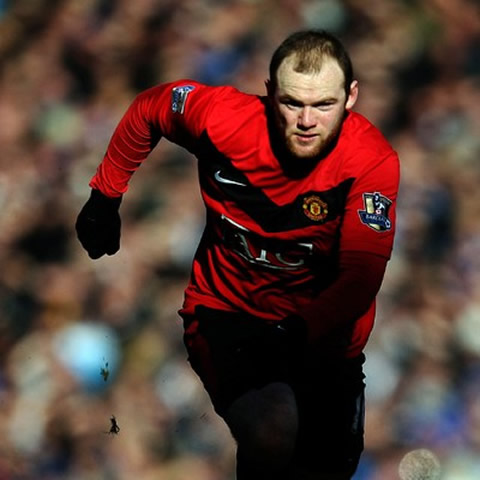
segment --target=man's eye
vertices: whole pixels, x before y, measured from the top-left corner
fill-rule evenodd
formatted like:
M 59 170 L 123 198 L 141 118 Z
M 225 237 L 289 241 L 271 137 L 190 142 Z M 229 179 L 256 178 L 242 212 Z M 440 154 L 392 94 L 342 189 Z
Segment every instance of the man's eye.
M 334 105 L 334 103 L 322 103 L 315 105 L 315 107 L 320 110 L 327 110 L 331 109 Z
M 296 109 L 300 108 L 300 105 L 295 103 L 289 102 L 286 104 L 288 108 L 292 109 Z
M 298 102 L 291 100 L 285 100 L 281 101 L 281 103 L 289 108 L 294 109 L 300 108 L 301 106 L 302 105 Z

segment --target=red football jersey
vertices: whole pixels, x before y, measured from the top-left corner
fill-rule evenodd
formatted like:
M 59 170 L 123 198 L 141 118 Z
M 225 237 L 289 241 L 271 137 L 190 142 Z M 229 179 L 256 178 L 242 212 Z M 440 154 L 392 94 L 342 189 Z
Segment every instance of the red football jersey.
M 339 253 L 343 251 L 367 251 L 388 259 L 391 254 L 395 228 L 395 207 L 399 178 L 399 164 L 397 155 L 379 131 L 366 119 L 356 112 L 348 112 L 336 144 L 315 166 L 298 176 L 294 173 L 301 168 L 302 159 L 289 171 L 276 150 L 271 134 L 267 98 L 246 94 L 231 87 L 212 87 L 186 80 L 154 87 L 137 96 L 118 126 L 103 160 L 90 184 L 109 196 L 118 196 L 126 191 L 129 178 L 162 137 L 186 148 L 197 157 L 201 190 L 207 213 L 206 228 L 194 259 L 192 273 L 181 314 L 193 314 L 195 306 L 200 304 L 223 310 L 243 311 L 270 320 L 281 320 L 306 305 L 334 281 Z M 356 322 L 350 341 L 348 355 L 360 354 L 373 326 L 375 306 L 373 301 L 370 308 Z

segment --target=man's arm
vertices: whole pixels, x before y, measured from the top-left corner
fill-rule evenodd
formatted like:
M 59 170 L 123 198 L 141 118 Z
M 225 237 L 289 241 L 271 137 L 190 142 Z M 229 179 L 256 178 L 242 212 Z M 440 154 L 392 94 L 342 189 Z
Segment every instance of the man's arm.
M 127 190 L 130 178 L 148 156 L 160 139 L 161 135 L 158 129 L 153 128 L 153 123 L 149 121 L 147 98 L 143 95 L 139 95 L 129 107 L 115 130 L 103 159 L 90 183 L 91 191 L 90 197 L 78 215 L 75 226 L 79 241 L 92 259 L 97 259 L 105 254 L 112 255 L 120 249 L 121 219 L 118 211 L 121 203 L 123 193 Z
M 317 295 L 308 305 L 301 307 L 298 314 L 304 321 L 310 343 L 335 341 L 335 336 L 340 337 L 351 332 L 356 322 L 372 307 L 383 280 L 386 268 L 393 246 L 396 218 L 395 210 L 399 181 L 399 166 L 397 154 L 387 150 L 387 156 L 375 156 L 373 151 L 363 155 L 365 162 L 358 162 L 362 169 L 358 174 L 349 196 L 341 228 L 337 277 L 329 287 Z
M 130 178 L 148 156 L 161 138 L 162 134 L 151 119 L 151 99 L 145 94 L 140 94 L 129 107 L 117 126 L 113 134 L 104 157 L 90 183 L 92 189 L 98 190 L 108 197 L 119 197 L 127 191 Z M 161 96 L 163 91 L 159 90 L 157 95 Z
M 162 137 L 188 149 L 206 128 L 210 110 L 217 95 L 216 90 L 189 80 L 181 80 L 175 82 L 159 85 L 149 89 L 138 95 L 119 123 L 111 139 L 105 155 L 90 183 L 91 187 L 100 191 L 108 197 L 119 197 L 127 191 L 130 178 L 155 147 Z
M 112 255 L 117 252 L 120 246 L 120 237 L 121 223 L 118 211 L 123 195 L 128 190 L 128 184 L 132 176 L 155 147 L 163 136 L 180 145 L 185 146 L 203 130 L 208 116 L 208 106 L 211 106 L 210 90 L 197 83 L 193 86 L 190 82 L 184 80 L 161 85 L 147 90 L 137 96 L 120 121 L 113 134 L 103 159 L 89 184 L 92 189 L 90 197 L 77 218 L 76 227 L 78 239 L 91 258 L 99 258 L 105 254 Z M 188 109 L 186 108 L 187 96 L 189 101 Z
M 301 309 L 298 313 L 306 322 L 308 341 L 313 344 L 334 332 L 350 326 L 370 308 L 382 284 L 387 263 L 387 258 L 365 251 L 347 251 L 341 253 L 338 277 L 327 289 L 322 292 L 310 303 Z

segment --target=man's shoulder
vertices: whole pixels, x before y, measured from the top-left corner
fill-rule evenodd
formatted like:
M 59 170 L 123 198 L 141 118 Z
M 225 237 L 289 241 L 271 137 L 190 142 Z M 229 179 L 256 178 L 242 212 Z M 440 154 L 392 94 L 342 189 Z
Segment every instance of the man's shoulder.
M 228 106 L 242 105 L 261 102 L 260 96 L 244 92 L 233 86 L 229 85 L 210 85 L 189 79 L 182 79 L 166 84 L 174 97 L 176 94 L 180 95 L 184 92 L 194 96 L 208 97 L 213 104 L 219 104 Z
M 205 86 L 205 91 L 203 94 L 208 95 L 209 101 L 209 107 L 208 120 L 206 124 L 206 129 L 211 138 L 219 142 L 234 138 L 238 141 L 242 139 L 241 145 L 255 141 L 257 135 L 261 132 L 266 132 L 267 118 L 265 98 L 254 94 L 246 93 L 232 86 Z M 251 132 L 246 136 L 245 132 Z
M 343 160 L 343 164 L 350 173 L 355 176 L 370 172 L 387 168 L 392 173 L 398 171 L 399 165 L 399 159 L 397 154 L 393 147 L 380 130 L 364 116 L 356 112 L 349 112 L 348 116 L 345 120 L 338 146 L 338 153 Z
M 260 96 L 244 92 L 233 86 L 227 85 L 209 85 L 187 78 L 162 83 L 151 87 L 142 92 L 137 96 L 141 99 L 153 100 L 168 97 L 171 101 L 172 110 L 180 109 L 185 103 L 193 101 L 203 103 L 207 102 L 211 107 L 216 106 L 222 106 L 225 108 L 231 108 L 240 107 L 251 104 L 261 104 L 262 101 Z
M 243 92 L 233 86 L 225 85 L 209 85 L 187 78 L 162 83 L 144 91 L 137 97 L 143 112 L 154 122 L 158 123 L 164 136 L 176 143 L 182 144 L 186 132 L 197 139 L 204 131 L 212 138 L 218 139 L 232 134 L 243 127 L 254 123 L 253 119 L 259 120 L 264 109 L 262 97 Z
M 391 145 L 379 128 L 375 125 L 363 115 L 354 111 L 350 111 L 344 123 L 343 133 L 349 144 L 356 148 L 367 149 L 373 149 L 378 152 L 383 151 L 386 153 L 393 150 Z
M 210 128 L 219 127 L 228 128 L 233 125 L 237 126 L 250 121 L 254 118 L 261 116 L 265 109 L 264 106 L 265 102 L 263 97 L 253 94 L 244 92 L 233 86 L 227 85 L 208 85 L 189 80 L 182 80 L 170 84 L 170 88 L 173 102 L 177 96 L 180 99 L 185 98 L 186 94 L 190 97 L 188 101 L 192 104 L 208 111 L 208 124 Z

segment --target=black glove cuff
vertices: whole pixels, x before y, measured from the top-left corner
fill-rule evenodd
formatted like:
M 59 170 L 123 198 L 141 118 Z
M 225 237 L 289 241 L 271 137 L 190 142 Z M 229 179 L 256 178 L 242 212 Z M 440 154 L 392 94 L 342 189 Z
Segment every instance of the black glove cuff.
M 120 206 L 122 200 L 122 196 L 118 197 L 109 197 L 105 195 L 99 190 L 92 188 L 90 198 L 92 203 L 97 207 L 106 210 L 118 210 Z

